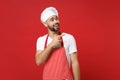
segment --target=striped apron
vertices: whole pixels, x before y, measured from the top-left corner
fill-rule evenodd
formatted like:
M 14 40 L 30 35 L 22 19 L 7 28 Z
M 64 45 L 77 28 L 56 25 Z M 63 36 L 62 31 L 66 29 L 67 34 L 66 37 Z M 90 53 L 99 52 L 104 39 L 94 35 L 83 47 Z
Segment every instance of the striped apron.
M 62 42 L 62 47 L 54 49 L 49 56 L 45 64 L 43 74 L 43 80 L 73 80 L 72 75 L 70 71 L 67 59 L 65 49 L 63 45 L 63 40 Z M 48 35 L 45 42 L 45 44 L 44 48 L 46 48 L 47 45 Z

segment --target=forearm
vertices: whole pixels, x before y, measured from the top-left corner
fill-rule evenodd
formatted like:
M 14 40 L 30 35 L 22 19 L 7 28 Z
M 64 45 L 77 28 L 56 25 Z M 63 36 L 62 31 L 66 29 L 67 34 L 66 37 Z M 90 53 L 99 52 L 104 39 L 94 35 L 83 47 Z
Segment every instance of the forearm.
M 80 80 L 80 71 L 79 64 L 76 60 L 76 62 L 72 63 L 72 67 L 74 78 L 74 80 Z
M 55 36 L 57 37 L 54 37 L 52 42 L 42 51 L 38 51 L 36 54 L 36 64 L 39 65 L 45 62 L 50 54 L 51 54 L 51 51 L 55 48 L 59 48 L 61 45 L 62 40 L 59 39 L 60 36 Z
M 51 44 L 50 44 L 42 51 L 37 53 L 36 56 L 36 64 L 39 65 L 45 62 L 50 54 L 53 48 Z

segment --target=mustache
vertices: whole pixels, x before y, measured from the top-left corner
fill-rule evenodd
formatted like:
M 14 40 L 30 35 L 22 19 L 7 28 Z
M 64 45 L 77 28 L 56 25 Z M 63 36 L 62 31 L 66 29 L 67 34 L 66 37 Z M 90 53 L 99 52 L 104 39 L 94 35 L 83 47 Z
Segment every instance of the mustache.
M 59 23 L 55 23 L 54 26 L 57 25 L 59 26 L 60 24 Z

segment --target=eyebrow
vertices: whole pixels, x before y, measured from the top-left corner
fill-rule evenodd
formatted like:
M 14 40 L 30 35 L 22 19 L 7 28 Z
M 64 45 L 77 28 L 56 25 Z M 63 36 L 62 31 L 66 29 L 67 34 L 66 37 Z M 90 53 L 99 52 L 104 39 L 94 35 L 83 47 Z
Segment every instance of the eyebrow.
M 58 17 L 56 16 L 54 17 L 52 17 L 48 20 L 54 19 L 58 19 Z

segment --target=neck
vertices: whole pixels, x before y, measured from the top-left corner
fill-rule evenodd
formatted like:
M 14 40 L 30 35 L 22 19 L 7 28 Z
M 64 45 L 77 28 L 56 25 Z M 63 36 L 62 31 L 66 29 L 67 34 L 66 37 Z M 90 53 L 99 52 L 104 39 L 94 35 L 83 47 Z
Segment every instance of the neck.
M 48 32 L 49 37 L 53 38 L 55 36 L 60 35 L 60 31 L 55 32 L 49 31 Z

